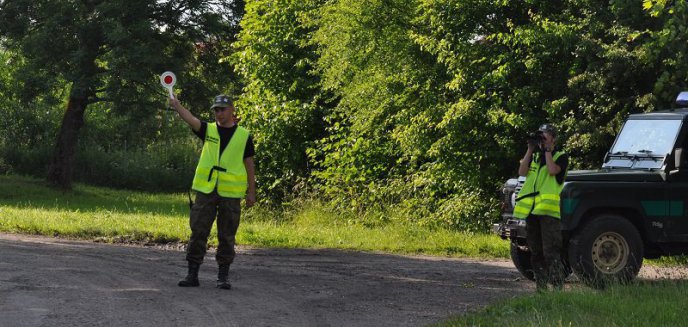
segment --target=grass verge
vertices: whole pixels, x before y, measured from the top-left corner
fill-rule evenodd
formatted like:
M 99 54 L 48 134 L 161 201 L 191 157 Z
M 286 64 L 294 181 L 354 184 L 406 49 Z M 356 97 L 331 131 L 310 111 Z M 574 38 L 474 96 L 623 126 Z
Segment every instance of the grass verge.
M 578 287 L 568 291 L 534 294 L 500 302 L 482 310 L 452 319 L 436 325 L 440 327 L 469 326 L 664 326 L 685 326 L 685 318 L 683 313 L 688 305 L 688 299 L 685 295 L 688 290 L 688 281 L 664 281 L 643 281 L 630 285 L 617 285 L 602 291 L 598 291 L 582 287 Z
M 117 190 L 76 184 L 73 191 L 64 193 L 45 186 L 44 180 L 15 176 L 0 176 L 0 232 L 23 233 L 87 239 L 98 239 L 115 242 L 121 241 L 166 243 L 171 242 L 186 242 L 189 236 L 188 217 L 188 200 L 186 194 L 156 194 Z M 423 254 L 481 258 L 508 258 L 508 243 L 491 234 L 471 234 L 441 229 L 430 230 L 413 224 L 404 223 L 399 219 L 373 227 L 367 227 L 350 219 L 346 219 L 328 210 L 316 201 L 308 201 L 284 211 L 278 212 L 256 207 L 244 211 L 237 238 L 238 244 L 267 247 L 302 248 L 330 248 L 388 252 L 410 254 Z M 208 242 L 216 246 L 216 234 L 214 229 Z

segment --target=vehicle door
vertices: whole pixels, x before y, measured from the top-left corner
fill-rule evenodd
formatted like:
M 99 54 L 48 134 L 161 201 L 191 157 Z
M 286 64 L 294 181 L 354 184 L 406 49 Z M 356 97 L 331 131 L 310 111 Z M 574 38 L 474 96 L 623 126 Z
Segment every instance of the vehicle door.
M 613 146 L 612 153 L 618 153 L 633 160 L 633 164 L 630 169 L 644 175 L 641 183 L 634 186 L 639 201 L 645 218 L 643 221 L 648 241 L 670 242 L 688 240 L 688 204 L 688 167 L 672 174 L 666 171 L 666 167 L 671 168 L 672 164 L 666 160 L 671 160 L 677 144 L 682 144 L 685 137 L 680 133 L 683 127 L 683 116 L 672 116 L 668 117 L 659 115 L 640 119 L 629 119 L 624 126 Z
M 667 196 L 666 210 L 668 215 L 662 226 L 652 226 L 656 228 L 659 227 L 664 230 L 668 241 L 677 242 L 688 242 L 688 162 L 686 158 L 688 154 L 688 144 L 684 144 L 682 148 L 683 156 L 680 168 L 670 170 L 667 174 L 667 178 L 669 189 Z

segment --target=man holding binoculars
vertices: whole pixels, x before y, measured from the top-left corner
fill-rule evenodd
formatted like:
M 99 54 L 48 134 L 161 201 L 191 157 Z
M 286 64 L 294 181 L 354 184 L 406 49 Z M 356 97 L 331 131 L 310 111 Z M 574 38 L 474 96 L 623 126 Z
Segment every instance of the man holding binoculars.
M 549 283 L 556 289 L 562 289 L 565 276 L 563 265 L 561 261 L 562 249 L 562 238 L 560 222 L 559 195 L 562 189 L 568 166 L 568 155 L 562 151 L 555 149 L 557 133 L 555 127 L 550 124 L 542 124 L 537 131 L 528 135 L 527 141 L 528 145 L 527 150 L 519 166 L 519 176 L 526 176 L 525 182 L 516 199 L 516 205 L 514 209 L 514 217 L 526 220 L 527 242 L 531 252 L 531 261 L 536 281 L 537 291 L 545 291 Z

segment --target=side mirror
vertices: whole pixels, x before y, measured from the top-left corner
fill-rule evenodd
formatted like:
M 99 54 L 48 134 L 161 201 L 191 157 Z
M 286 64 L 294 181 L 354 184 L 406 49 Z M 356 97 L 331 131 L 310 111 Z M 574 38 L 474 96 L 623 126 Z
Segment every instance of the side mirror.
M 683 148 L 675 148 L 674 151 L 674 168 L 668 173 L 671 175 L 678 173 L 680 168 L 681 168 L 684 158 L 683 151 L 682 153 Z

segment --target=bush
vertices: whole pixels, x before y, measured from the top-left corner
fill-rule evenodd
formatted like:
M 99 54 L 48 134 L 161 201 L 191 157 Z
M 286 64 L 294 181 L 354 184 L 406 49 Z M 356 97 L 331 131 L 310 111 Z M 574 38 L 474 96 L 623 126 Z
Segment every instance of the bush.
M 178 143 L 154 143 L 143 149 L 123 150 L 117 150 L 109 152 L 94 147 L 84 148 L 77 155 L 74 174 L 74 179 L 88 184 L 127 189 L 147 191 L 180 192 L 190 189 L 198 157 L 198 146 L 190 141 Z
M 185 141 L 175 143 L 169 142 L 157 142 L 140 149 L 120 149 L 107 151 L 97 146 L 85 146 L 78 150 L 75 156 L 73 172 L 74 181 L 115 188 L 148 191 L 171 192 L 181 192 L 190 189 L 200 149 L 200 143 L 193 142 L 191 136 Z M 39 178 L 45 178 L 54 150 L 51 145 L 43 145 L 38 147 L 0 147 L 0 174 L 12 173 L 31 176 Z
M 2 157 L 0 157 L 0 175 L 8 175 L 12 173 L 13 171 L 12 166 L 6 163 Z
M 52 147 L 45 145 L 38 145 L 40 146 L 28 147 L 18 147 L 6 146 L 0 147 L 0 160 L 3 161 L 5 166 L 14 173 L 22 175 L 26 175 L 43 178 L 47 175 L 47 168 L 53 153 Z

